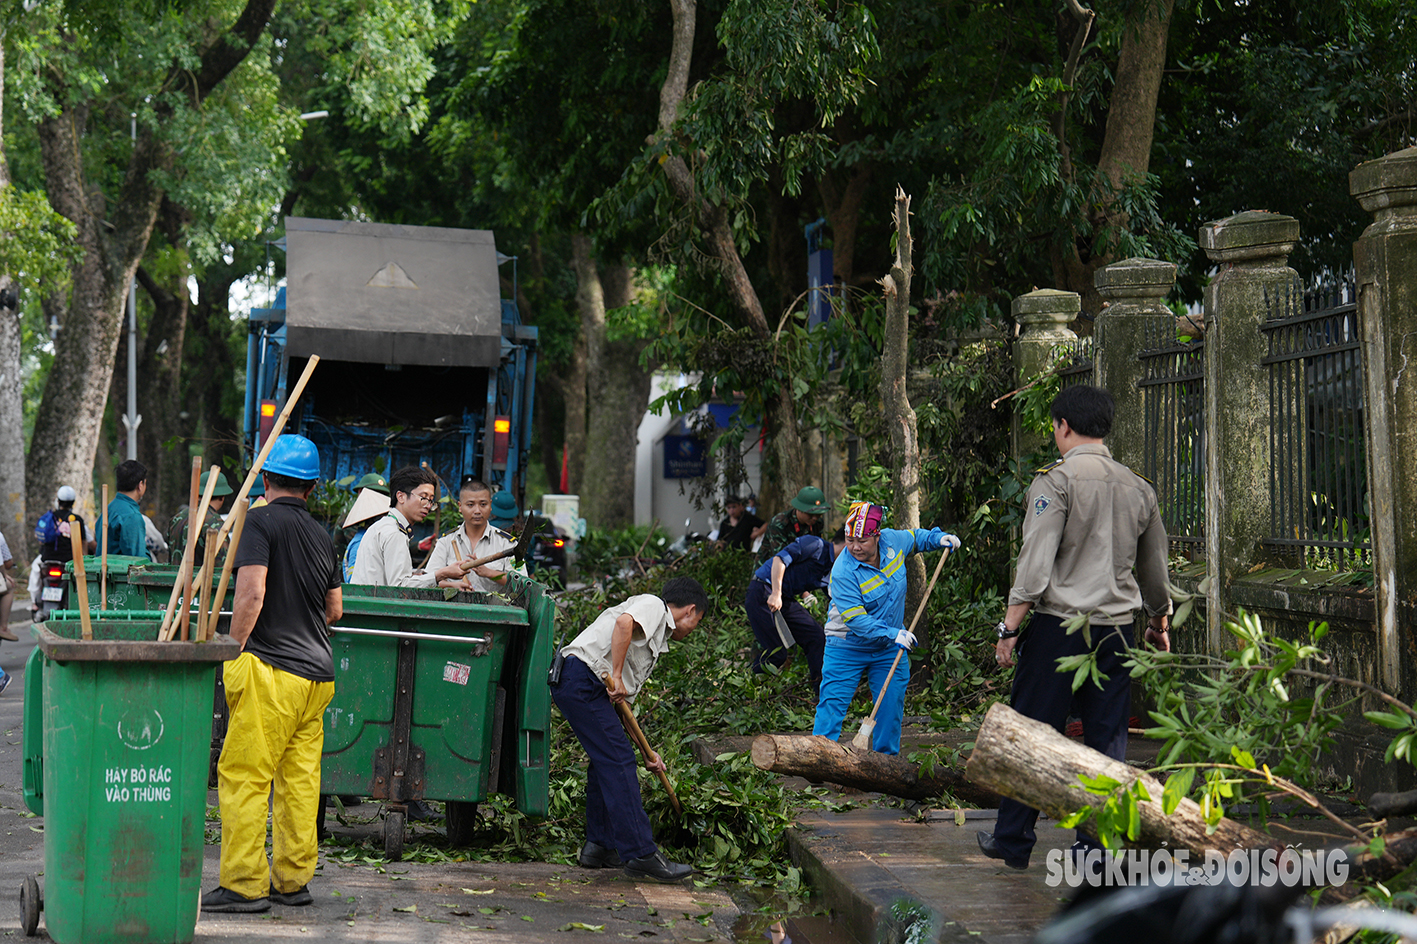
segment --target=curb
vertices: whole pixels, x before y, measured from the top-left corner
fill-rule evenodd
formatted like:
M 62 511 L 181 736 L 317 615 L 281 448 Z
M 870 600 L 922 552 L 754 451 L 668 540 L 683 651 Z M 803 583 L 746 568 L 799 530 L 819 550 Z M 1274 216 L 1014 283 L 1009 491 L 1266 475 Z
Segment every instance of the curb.
M 827 819 L 816 813 L 808 813 L 801 816 L 785 835 L 791 860 L 801 870 L 821 896 L 823 903 L 834 911 L 846 931 L 860 944 L 902 944 L 907 941 L 964 942 L 974 940 L 957 925 L 943 925 L 939 915 L 917 897 L 888 870 L 848 843 Z M 918 926 L 922 919 L 929 923 L 923 936 Z

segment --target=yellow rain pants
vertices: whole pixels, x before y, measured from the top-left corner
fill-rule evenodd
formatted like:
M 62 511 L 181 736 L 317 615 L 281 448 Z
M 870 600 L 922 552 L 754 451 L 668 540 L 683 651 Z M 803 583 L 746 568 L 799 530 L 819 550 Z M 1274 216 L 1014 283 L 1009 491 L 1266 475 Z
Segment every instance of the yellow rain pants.
M 248 652 L 232 660 L 222 669 L 230 721 L 218 767 L 222 833 L 219 884 L 248 898 L 265 897 L 271 888 L 286 894 L 308 884 L 316 869 L 318 856 L 316 821 L 320 787 L 320 765 L 323 740 L 323 714 L 335 691 L 333 682 L 313 682 L 266 664 Z M 265 851 L 268 799 L 271 806 L 272 859 L 268 866 Z

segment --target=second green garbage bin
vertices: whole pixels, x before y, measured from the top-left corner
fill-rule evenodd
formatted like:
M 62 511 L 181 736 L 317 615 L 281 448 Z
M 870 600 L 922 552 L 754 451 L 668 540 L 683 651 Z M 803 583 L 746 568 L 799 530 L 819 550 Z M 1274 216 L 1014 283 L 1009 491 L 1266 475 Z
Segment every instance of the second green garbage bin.
M 26 700 L 40 697 L 43 734 L 42 797 L 45 820 L 44 918 L 49 936 L 60 944 L 185 944 L 193 939 L 201 891 L 212 686 L 217 665 L 240 654 L 240 647 L 225 635 L 204 643 L 158 642 L 156 620 L 93 620 L 93 641 L 80 640 L 80 621 L 59 619 L 37 629 L 43 679 L 40 685 L 26 685 Z M 39 907 L 37 882 L 27 879 L 22 894 L 26 933 L 34 933 Z

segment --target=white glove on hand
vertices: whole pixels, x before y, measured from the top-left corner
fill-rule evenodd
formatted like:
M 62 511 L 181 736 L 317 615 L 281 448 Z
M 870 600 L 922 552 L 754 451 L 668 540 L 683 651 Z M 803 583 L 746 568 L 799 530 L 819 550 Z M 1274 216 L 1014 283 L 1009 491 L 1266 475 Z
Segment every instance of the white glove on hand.
M 942 536 L 940 541 L 941 547 L 945 548 L 952 552 L 958 550 L 962 545 L 961 540 L 954 534 L 947 533 Z
M 895 638 L 895 643 L 908 651 L 913 649 L 917 644 L 917 638 L 913 632 L 904 629 L 899 632 Z

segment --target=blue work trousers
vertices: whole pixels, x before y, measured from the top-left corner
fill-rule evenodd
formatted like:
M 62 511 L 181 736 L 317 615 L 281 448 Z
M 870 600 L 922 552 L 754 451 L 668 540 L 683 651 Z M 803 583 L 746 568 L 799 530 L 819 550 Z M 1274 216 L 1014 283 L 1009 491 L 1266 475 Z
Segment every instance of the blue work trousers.
M 755 673 L 761 672 L 763 663 L 768 663 L 780 668 L 787 663 L 792 650 L 784 648 L 767 600 L 772 588 L 764 580 L 756 579 L 750 581 L 745 600 L 745 608 L 757 645 L 752 667 Z M 797 646 L 806 658 L 811 686 L 818 688 L 821 680 L 825 639 L 822 627 L 796 599 L 785 598 L 782 602 L 782 614 Z
M 1057 659 L 1089 651 L 1081 631 L 1069 635 L 1061 617 L 1036 612 L 1019 640 L 1016 652 L 1018 663 L 1012 690 L 1011 707 L 1027 717 L 1050 725 L 1062 733 L 1071 711 L 1082 719 L 1084 744 L 1114 759 L 1125 760 L 1127 742 L 1131 676 L 1124 664 L 1133 641 L 1133 626 L 1091 625 L 1092 647 L 1098 651 L 1098 670 L 1107 677 L 1100 687 L 1089 680 L 1074 693 L 1071 688 L 1072 673 L 1057 673 Z M 1013 800 L 1004 798 L 1001 802 L 994 838 L 999 849 L 1007 859 L 1028 859 L 1036 842 L 1035 825 L 1039 811 Z M 1085 848 L 1102 847 L 1079 829 L 1076 840 Z
M 635 753 L 604 684 L 576 656 L 568 656 L 564 661 L 560 683 L 551 688 L 551 694 L 588 756 L 586 788 L 586 839 L 618 852 L 624 861 L 653 855 L 657 850 L 649 821 L 642 804 Z
M 903 649 L 892 641 L 865 640 L 849 635 L 845 637 L 827 636 L 818 703 L 813 733 L 835 739 L 840 737 L 843 720 L 863 674 L 868 678 L 873 701 L 877 698 L 898 653 Z M 886 690 L 886 696 L 877 713 L 871 748 L 880 754 L 899 754 L 905 690 L 909 677 L 909 656 L 903 654 Z

